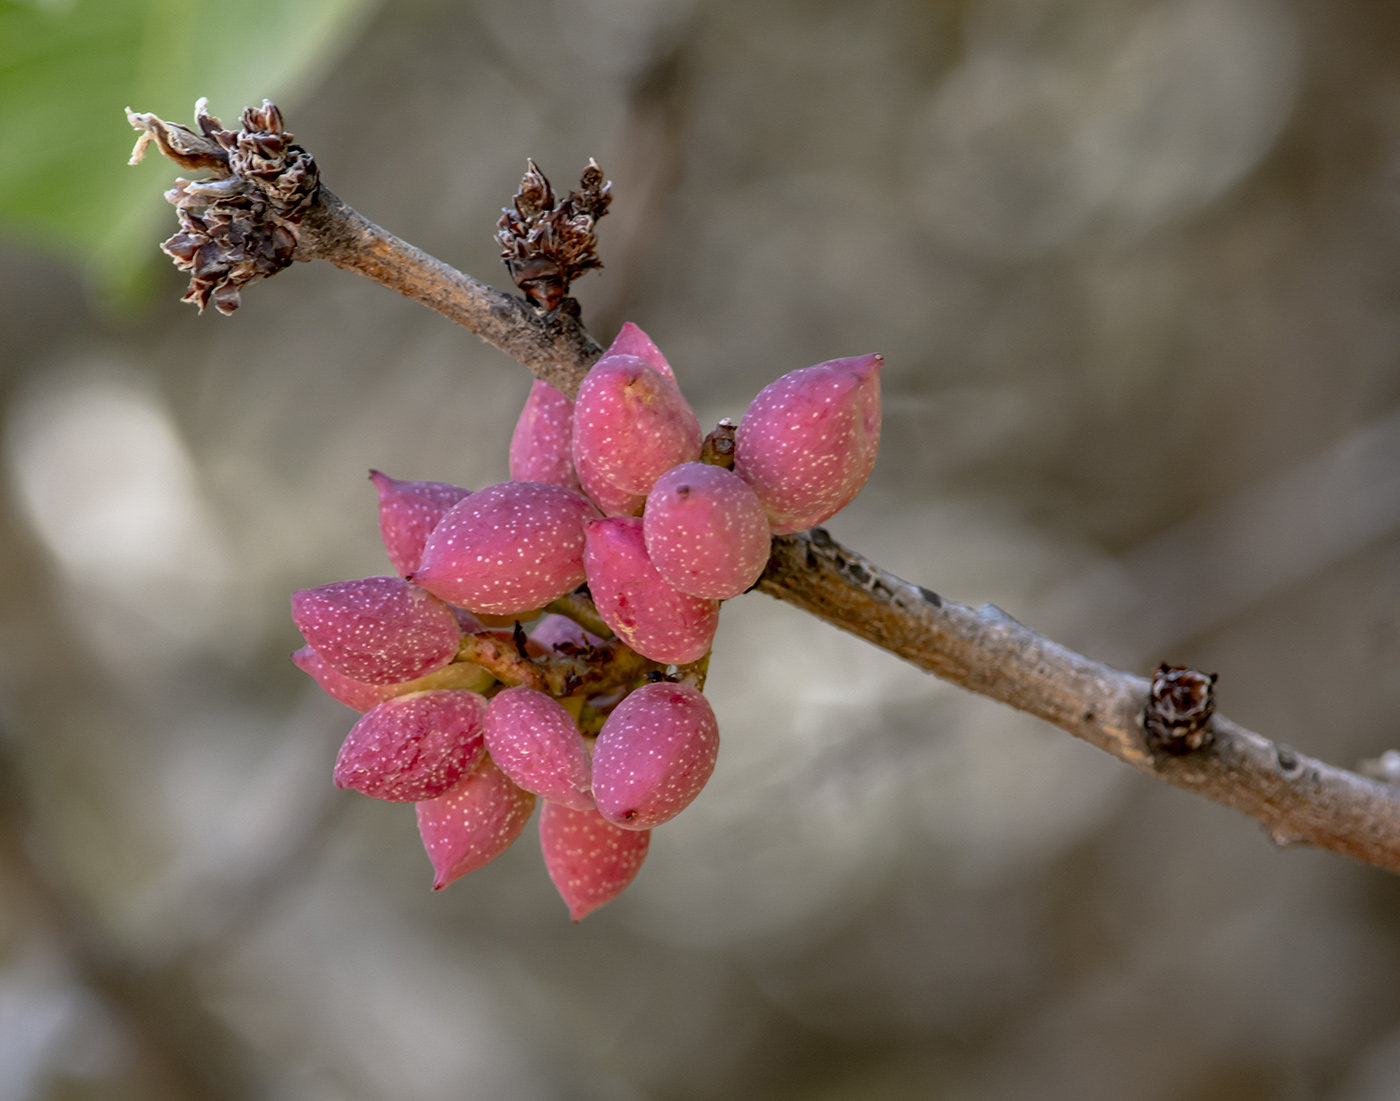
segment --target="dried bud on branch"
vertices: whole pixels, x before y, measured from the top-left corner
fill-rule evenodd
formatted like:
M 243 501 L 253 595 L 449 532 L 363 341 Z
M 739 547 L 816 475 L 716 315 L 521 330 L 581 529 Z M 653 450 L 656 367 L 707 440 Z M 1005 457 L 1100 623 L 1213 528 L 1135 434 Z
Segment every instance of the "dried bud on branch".
M 206 99 L 196 104 L 195 117 L 199 132 L 127 109 L 129 123 L 141 132 L 130 162 L 138 164 L 151 142 L 184 169 L 210 172 L 213 177 L 195 181 L 179 179 L 165 197 L 179 210 L 181 230 L 161 245 L 180 270 L 190 273 L 191 282 L 183 301 L 195 303 L 201 311 L 209 304 L 228 316 L 240 305 L 240 289 L 248 283 L 273 275 L 290 264 L 298 241 L 297 225 L 316 199 L 320 178 L 312 156 L 292 141 L 277 107 L 264 99 L 262 107 L 245 109 L 239 131 L 226 130 L 219 119 L 208 114 Z
M 580 189 L 557 201 L 548 181 L 531 159 L 511 207 L 503 210 L 496 239 L 503 249 L 501 254 L 516 285 L 536 307 L 552 312 L 567 294 L 570 284 L 587 270 L 603 267 L 596 253 L 596 222 L 605 215 L 611 201 L 610 188 L 598 166 L 591 160 L 581 179 Z
M 1143 717 L 1144 728 L 1149 742 L 1154 748 L 1171 755 L 1182 755 L 1199 751 L 1210 742 L 1209 722 L 1214 712 L 1214 686 L 1217 680 L 1217 674 L 1207 675 L 1186 667 L 1163 664 L 1154 673 L 1148 702 Z
M 734 456 L 737 427 L 733 421 L 725 417 L 704 439 L 699 461 L 706 464 L 718 466 L 732 470 L 734 463 Z

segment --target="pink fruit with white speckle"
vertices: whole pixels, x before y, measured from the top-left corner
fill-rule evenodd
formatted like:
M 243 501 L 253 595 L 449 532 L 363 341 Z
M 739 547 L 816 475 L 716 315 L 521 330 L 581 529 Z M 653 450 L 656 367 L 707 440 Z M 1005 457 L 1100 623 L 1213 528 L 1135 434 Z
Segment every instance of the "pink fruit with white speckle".
M 480 490 L 454 507 L 432 532 L 425 547 L 421 568 L 412 574 L 411 581 L 445 600 L 474 612 L 504 615 L 532 611 L 574 590 L 583 580 L 584 523 L 598 513 L 580 493 L 555 485 L 536 482 L 507 482 Z
M 571 458 L 572 423 L 574 403 L 547 383 L 536 379 L 518 420 L 509 446 L 509 463 L 511 479 L 515 481 L 542 482 L 579 490 L 580 486 Z
M 582 490 L 605 516 L 640 516 L 646 499 L 643 495 L 628 492 L 611 485 L 590 463 L 587 456 L 580 454 L 575 456 L 575 468 Z
M 498 767 L 518 786 L 546 800 L 580 810 L 592 807 L 590 763 L 588 749 L 573 718 L 556 700 L 540 692 L 525 687 L 513 687 L 502 691 L 492 698 L 486 712 L 484 731 L 487 749 Z
M 417 691 L 448 688 L 484 692 L 495 683 L 495 678 L 480 666 L 467 662 L 453 662 L 433 672 L 411 680 L 392 684 L 376 685 L 355 681 L 334 670 L 309 645 L 295 652 L 291 657 L 294 664 L 313 678 L 324 691 L 333 698 L 361 713 L 368 712 L 385 700 Z
M 469 490 L 448 483 L 400 481 L 371 469 L 370 477 L 378 493 L 380 504 L 380 532 L 391 562 L 401 577 L 405 577 L 417 570 L 427 537 L 446 512 L 470 494 Z
M 685 463 L 666 472 L 657 481 L 648 498 L 643 516 L 643 530 L 648 557 L 663 578 L 681 592 L 722 601 L 739 595 L 753 585 L 765 567 L 771 550 L 771 531 L 763 505 L 748 484 L 737 475 L 721 467 L 699 463 Z
M 657 477 L 675 465 L 699 458 L 703 437 L 697 417 L 674 383 L 640 358 L 629 355 L 607 355 L 593 365 L 580 387 L 575 407 L 572 455 L 582 480 L 584 468 L 617 489 L 645 497 Z
M 456 654 L 463 633 L 453 612 L 443 601 L 397 577 L 376 577 L 296 591 L 292 598 L 293 619 L 310 646 L 329 666 L 350 679 L 370 684 L 388 684 L 415 679 L 449 664 Z
M 487 756 L 478 767 L 443 796 L 416 804 L 420 834 L 435 873 L 433 888 L 439 891 L 457 879 L 489 863 L 506 850 L 520 835 L 535 805 L 535 796 L 514 785 Z
M 605 354 L 605 358 L 614 355 L 630 355 L 641 359 L 674 384 L 677 380 L 669 363 L 659 349 L 646 333 L 633 323 L 628 322 L 623 324 L 617 336 Z
M 609 518 L 588 524 L 585 564 L 590 592 L 600 616 L 631 649 L 656 662 L 683 664 L 699 659 L 709 650 L 718 622 L 718 601 L 682 593 L 662 577 L 647 557 L 642 520 L 634 518 Z
M 650 831 L 619 828 L 606 820 L 594 809 L 574 810 L 558 804 L 546 803 L 541 812 L 539 825 L 542 850 L 549 875 L 568 907 L 571 919 L 576 922 L 619 895 L 637 875 L 649 849 Z
M 870 475 L 878 448 L 881 419 L 879 373 L 883 359 L 874 355 L 830 361 L 784 375 L 759 393 L 744 415 L 736 434 L 734 472 L 748 482 L 763 503 L 776 535 L 805 530 L 828 519 L 853 499 Z
M 712 709 L 702 694 L 688 685 L 660 682 L 641 686 L 626 697 L 606 720 L 598 736 L 593 759 L 593 793 L 599 813 L 618 827 L 637 830 L 650 829 L 674 817 L 694 799 L 713 772 L 719 745 L 719 732 Z
M 441 689 L 414 693 L 385 700 L 362 717 L 344 741 L 333 773 L 336 788 L 351 788 L 374 798 L 398 802 L 416 802 L 440 797 L 480 764 L 485 754 L 484 729 L 487 701 L 478 692 L 453 689 Z
M 334 669 L 310 646 L 305 646 L 294 653 L 291 659 L 296 666 L 313 678 L 326 693 L 338 701 L 362 713 L 370 710 L 391 696 L 391 686 L 364 683 L 345 676 Z

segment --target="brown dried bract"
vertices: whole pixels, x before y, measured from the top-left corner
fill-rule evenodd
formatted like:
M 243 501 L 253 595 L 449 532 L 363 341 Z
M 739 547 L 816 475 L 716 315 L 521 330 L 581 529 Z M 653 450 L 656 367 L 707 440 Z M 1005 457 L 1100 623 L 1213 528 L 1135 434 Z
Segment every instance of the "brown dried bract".
M 501 254 L 516 285 L 536 307 L 552 312 L 567 295 L 570 284 L 587 270 L 603 267 L 596 253 L 596 224 L 606 213 L 611 200 L 610 187 L 598 166 L 591 159 L 581 178 L 580 189 L 557 201 L 548 181 L 531 159 L 511 207 L 503 210 L 496 239 L 503 249 Z
M 720 466 L 726 469 L 733 469 L 737 426 L 726 417 L 704 439 L 699 461 L 706 464 Z
M 1154 749 L 1173 755 L 1183 755 L 1201 750 L 1209 744 L 1211 736 L 1209 724 L 1215 708 L 1214 687 L 1218 678 L 1216 674 L 1207 675 L 1186 667 L 1162 664 L 1154 673 L 1147 705 L 1142 719 L 1148 743 Z
M 277 107 L 268 101 L 242 112 L 241 129 L 232 132 L 207 111 L 207 100 L 201 99 L 194 110 L 199 133 L 152 115 L 126 111 L 131 125 L 141 131 L 130 162 L 138 164 L 151 142 L 183 168 L 213 173 L 210 178 L 194 181 L 178 179 L 165 198 L 178 208 L 181 230 L 161 245 L 180 270 L 190 273 L 191 283 L 183 299 L 203 309 L 210 304 L 227 316 L 239 306 L 241 287 L 274 274 L 291 264 L 298 240 L 297 225 L 315 201 L 320 177 L 312 156 L 292 141 Z

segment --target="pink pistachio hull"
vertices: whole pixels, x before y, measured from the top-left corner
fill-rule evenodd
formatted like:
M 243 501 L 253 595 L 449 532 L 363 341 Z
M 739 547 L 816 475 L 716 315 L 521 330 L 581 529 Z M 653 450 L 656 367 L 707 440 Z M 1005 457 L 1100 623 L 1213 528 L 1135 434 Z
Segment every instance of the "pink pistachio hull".
M 605 820 L 594 809 L 576 810 L 557 804 L 547 803 L 542 810 L 539 823 L 542 852 L 549 875 L 569 909 L 570 918 L 576 922 L 619 895 L 635 878 L 647 854 L 650 837 L 650 831 L 622 829 Z
M 689 462 L 669 470 L 659 478 L 647 500 L 642 522 L 648 558 L 666 581 L 685 594 L 719 600 L 729 599 L 743 593 L 756 581 L 766 565 L 771 550 L 771 530 L 762 502 L 743 479 L 723 467 Z
M 535 796 L 516 787 L 487 756 L 477 768 L 443 796 L 416 804 L 420 835 L 434 870 L 434 890 L 441 890 L 455 880 L 486 865 L 504 852 L 520 835 L 534 807 Z
M 714 768 L 719 745 L 719 732 L 713 712 L 701 692 L 687 685 L 661 682 L 642 686 L 626 697 L 608 717 L 597 739 L 593 761 L 593 793 L 599 813 L 610 822 L 625 829 L 649 829 L 666 822 L 690 804 L 708 780 Z
M 536 379 L 516 425 L 509 448 L 509 464 L 512 481 L 551 483 L 578 491 L 581 487 L 571 459 L 572 424 L 574 403 L 545 382 Z
M 411 576 L 412 582 L 449 602 L 479 614 L 509 615 L 537 609 L 575 589 L 583 580 L 584 523 L 598 513 L 582 495 L 557 485 L 534 482 L 506 482 L 479 491 L 452 508 L 429 537 L 420 569 Z
M 440 797 L 480 764 L 485 752 L 483 732 L 488 701 L 477 692 L 454 689 L 438 689 L 388 699 L 363 716 L 348 735 L 340 751 L 333 776 L 337 788 L 351 788 L 374 798 L 398 802 L 416 802 Z
M 448 483 L 399 481 L 372 469 L 369 476 L 376 488 L 380 502 L 380 531 L 387 553 L 399 576 L 406 577 L 418 568 L 427 537 L 446 512 L 470 494 L 469 490 Z
M 612 518 L 593 522 L 587 529 L 586 572 L 595 606 L 607 625 L 634 651 L 657 662 L 682 664 L 697 660 L 709 650 L 718 622 L 719 602 L 679 592 L 663 578 L 647 558 L 642 521 L 634 518 Z
M 496 765 L 519 787 L 549 801 L 580 810 L 592 808 L 590 763 L 588 749 L 573 718 L 556 700 L 540 692 L 525 687 L 513 687 L 502 691 L 492 698 L 486 711 L 484 732 L 487 749 Z
M 673 466 L 699 458 L 703 436 L 695 414 L 673 382 L 637 356 L 611 354 L 595 363 L 581 385 L 575 407 L 572 451 L 576 469 L 584 470 L 625 493 L 645 496 L 659 476 Z
M 746 412 L 736 432 L 734 472 L 748 482 L 763 503 L 776 535 L 804 530 L 830 518 L 853 499 L 869 477 L 878 449 L 881 420 L 879 377 L 882 357 L 871 355 L 827 362 L 782 376 L 759 393 Z
M 348 678 L 368 684 L 390 684 L 414 679 L 447 665 L 456 654 L 463 633 L 452 610 L 443 601 L 400 578 L 378 577 L 327 585 L 295 592 L 292 598 L 293 619 L 310 646 L 331 667 Z

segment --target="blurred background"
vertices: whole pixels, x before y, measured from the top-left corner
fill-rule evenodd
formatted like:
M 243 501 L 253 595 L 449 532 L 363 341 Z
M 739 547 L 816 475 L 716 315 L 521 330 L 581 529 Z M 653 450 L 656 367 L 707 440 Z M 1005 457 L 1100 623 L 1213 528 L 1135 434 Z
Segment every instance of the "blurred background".
M 777 374 L 839 355 L 885 354 L 885 441 L 871 484 L 829 529 L 886 568 L 967 604 L 993 601 L 1047 635 L 1142 674 L 1164 659 L 1220 673 L 1221 710 L 1275 739 L 1344 766 L 1400 744 L 1400 12 L 1390 0 L 774 0 L 25 0 L 0 0 L 0 852 L 0 1099 L 959 1099 L 1379 1101 L 1400 1096 L 1400 879 L 1326 854 L 1276 849 L 1253 822 L 1149 780 L 1057 731 L 946 685 L 759 594 L 726 604 L 708 687 L 725 738 L 716 775 L 696 804 L 656 833 L 646 867 L 621 899 L 573 927 L 543 868 L 533 828 L 498 862 L 435 895 L 410 809 L 331 790 L 330 763 L 354 717 L 291 666 L 290 590 L 387 571 L 367 469 L 477 487 L 506 478 L 506 443 L 530 379 L 502 355 L 418 305 L 327 265 L 299 265 L 249 290 L 231 319 L 178 304 L 184 281 L 155 249 L 176 223 L 160 196 L 178 171 L 157 157 L 130 169 L 126 105 L 185 122 L 200 94 L 228 122 L 265 95 L 278 101 L 333 189 L 372 220 L 481 279 L 507 283 L 490 235 L 530 155 L 563 191 L 594 155 L 614 182 L 614 211 L 599 227 L 605 268 L 576 284 L 588 325 L 605 342 L 630 318 L 664 349 L 704 422 L 734 416 Z

